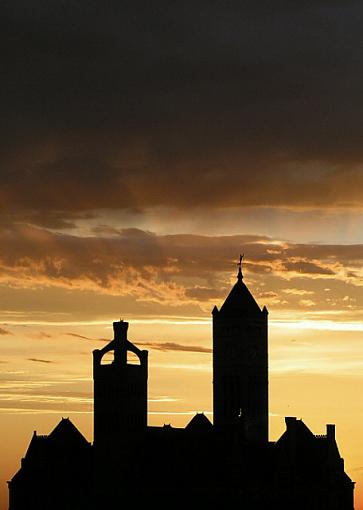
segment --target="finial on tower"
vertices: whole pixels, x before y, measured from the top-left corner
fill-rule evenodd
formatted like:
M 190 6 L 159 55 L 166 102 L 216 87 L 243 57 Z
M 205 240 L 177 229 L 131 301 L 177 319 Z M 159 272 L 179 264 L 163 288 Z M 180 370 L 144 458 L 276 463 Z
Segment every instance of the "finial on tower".
M 242 263 L 244 256 L 244 254 L 240 254 L 240 257 L 238 265 L 238 273 L 237 277 L 238 281 L 242 281 L 243 277 L 242 270 Z

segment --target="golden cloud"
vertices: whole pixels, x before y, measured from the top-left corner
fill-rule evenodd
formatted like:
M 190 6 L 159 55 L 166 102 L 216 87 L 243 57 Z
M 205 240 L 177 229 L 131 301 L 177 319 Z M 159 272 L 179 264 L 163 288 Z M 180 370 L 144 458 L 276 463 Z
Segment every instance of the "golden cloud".
M 15 225 L 0 228 L 0 284 L 19 289 L 34 288 L 62 288 L 72 290 L 92 291 L 103 295 L 130 296 L 139 302 L 152 302 L 167 306 L 177 306 L 183 303 L 197 303 L 207 310 L 212 304 L 223 300 L 234 280 L 237 268 L 236 257 L 240 252 L 245 252 L 244 272 L 255 295 L 275 306 L 297 306 L 302 297 L 314 294 L 314 301 L 310 300 L 311 307 L 326 304 L 326 288 L 339 287 L 337 298 L 343 306 L 352 306 L 358 308 L 361 300 L 354 289 L 363 284 L 363 251 L 361 246 L 280 243 L 280 248 L 276 251 L 276 240 L 264 237 L 236 235 L 232 236 L 172 235 L 158 235 L 137 229 L 120 230 L 116 236 L 95 235 L 86 237 L 53 233 L 43 229 L 22 225 Z M 353 300 L 342 300 L 348 294 Z M 308 305 L 300 301 L 300 306 Z M 282 292 L 286 298 L 281 299 Z

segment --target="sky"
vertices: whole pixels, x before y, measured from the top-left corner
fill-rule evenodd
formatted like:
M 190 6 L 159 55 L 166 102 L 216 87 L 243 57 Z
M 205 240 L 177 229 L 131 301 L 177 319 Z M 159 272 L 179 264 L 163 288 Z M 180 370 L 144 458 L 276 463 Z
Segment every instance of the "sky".
M 62 417 L 69 417 L 92 442 L 92 351 L 112 338 L 112 322 L 121 318 L 130 322 L 130 340 L 149 351 L 149 423 L 184 426 L 196 411 L 205 411 L 212 420 L 211 309 L 221 305 L 235 281 L 239 254 L 244 253 L 244 280 L 261 307 L 269 309 L 270 439 L 275 441 L 284 430 L 284 416 L 301 417 L 314 433 L 323 434 L 327 423 L 336 423 L 339 448 L 349 474 L 356 483 L 356 510 L 363 510 L 363 405 L 361 397 L 363 386 L 363 122 L 362 3 L 355 1 L 171 1 L 32 0 L 3 0 L 0 21 L 0 45 L 2 49 L 0 139 L 0 407 L 0 510 L 7 509 L 7 480 L 14 476 L 34 430 L 47 435 Z

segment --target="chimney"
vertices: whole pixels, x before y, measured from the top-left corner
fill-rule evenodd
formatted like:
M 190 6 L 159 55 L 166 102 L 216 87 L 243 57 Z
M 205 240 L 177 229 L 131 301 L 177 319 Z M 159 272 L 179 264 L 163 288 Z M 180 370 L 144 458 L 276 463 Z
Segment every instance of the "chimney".
M 327 424 L 326 427 L 326 431 L 327 439 L 331 441 L 334 441 L 335 439 L 335 425 L 333 424 Z
M 286 429 L 289 459 L 292 466 L 296 466 L 296 462 L 297 434 L 297 421 L 296 417 L 285 417 Z
M 285 422 L 287 430 L 288 431 L 295 431 L 296 427 L 296 417 L 285 417 Z

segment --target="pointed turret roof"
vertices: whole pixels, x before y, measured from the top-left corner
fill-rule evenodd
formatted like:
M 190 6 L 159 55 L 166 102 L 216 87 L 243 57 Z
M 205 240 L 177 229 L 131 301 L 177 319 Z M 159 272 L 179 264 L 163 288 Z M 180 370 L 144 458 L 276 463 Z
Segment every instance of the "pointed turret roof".
M 242 266 L 242 257 L 241 255 L 236 283 L 231 290 L 220 310 L 221 314 L 229 316 L 248 316 L 259 315 L 261 314 L 261 310 L 251 293 L 243 281 Z

